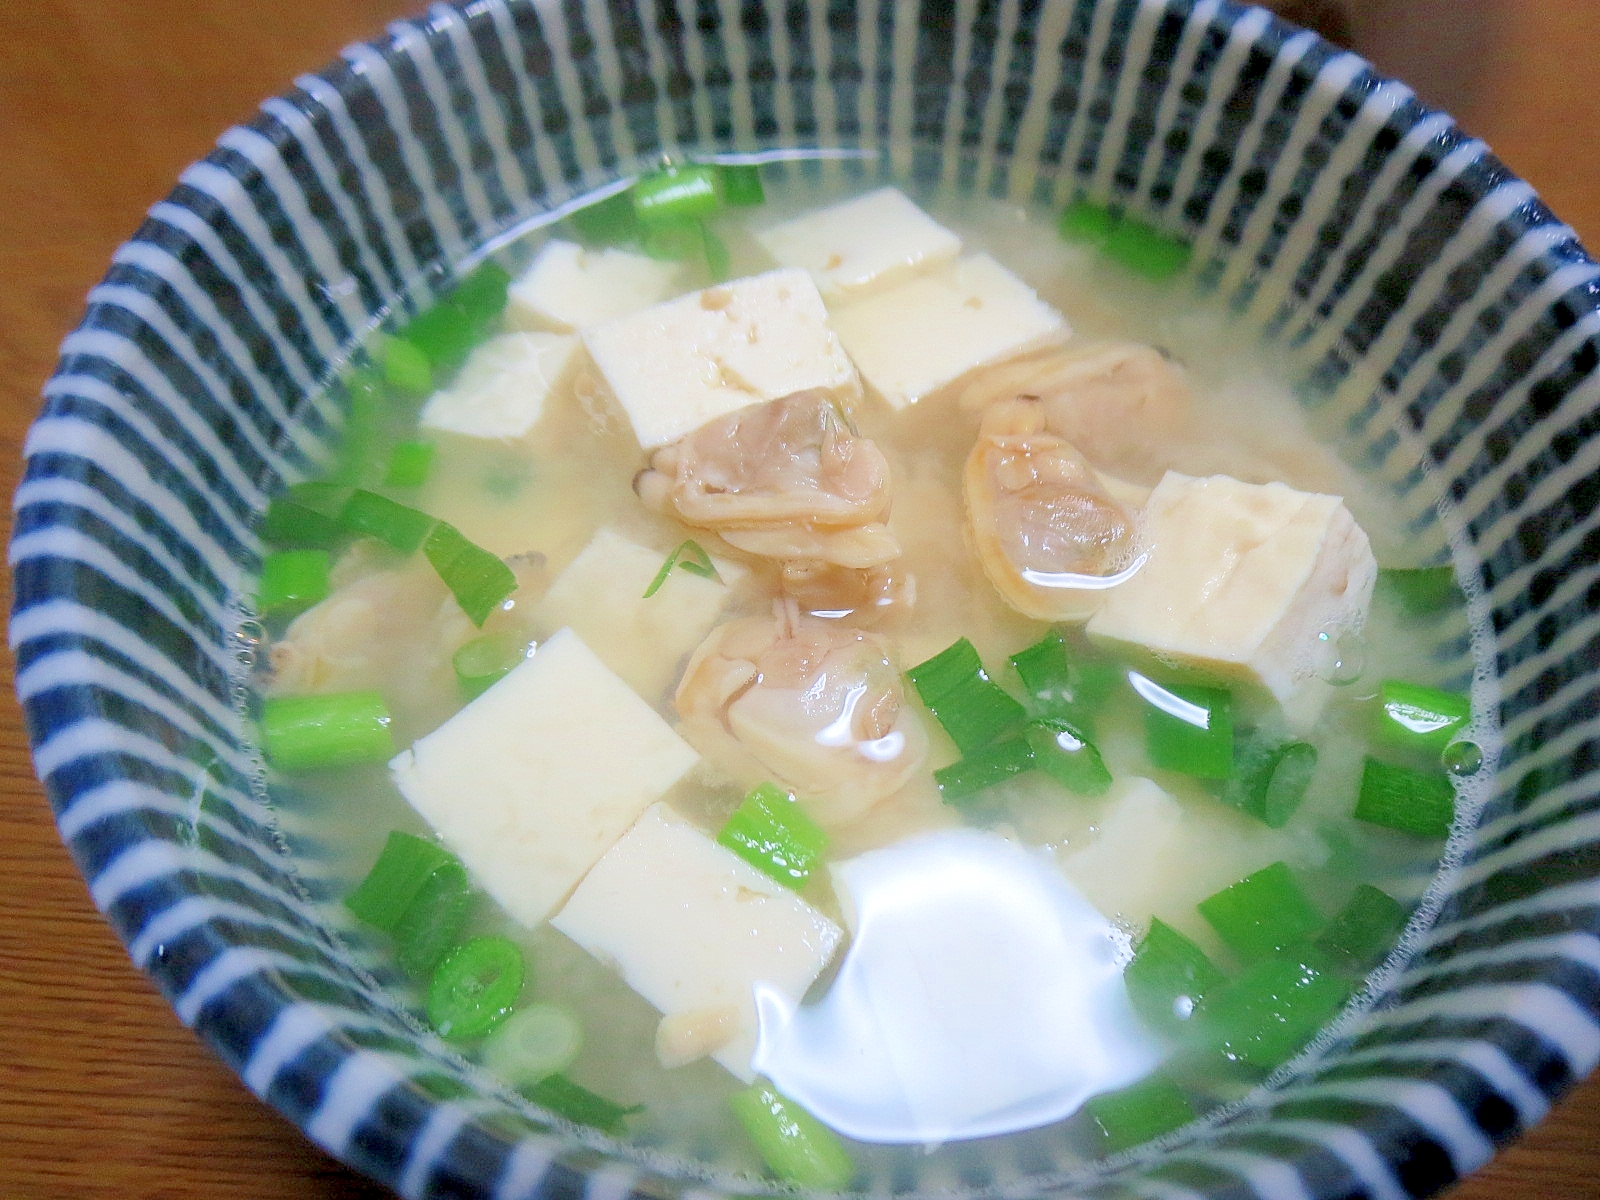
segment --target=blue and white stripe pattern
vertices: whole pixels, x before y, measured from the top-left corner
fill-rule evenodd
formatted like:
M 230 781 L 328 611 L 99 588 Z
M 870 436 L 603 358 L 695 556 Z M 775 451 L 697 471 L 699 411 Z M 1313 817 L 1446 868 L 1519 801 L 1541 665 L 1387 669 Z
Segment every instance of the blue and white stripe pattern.
M 341 420 L 318 387 L 391 306 L 423 304 L 461 259 L 576 194 L 675 148 L 861 147 L 874 155 L 779 169 L 912 176 L 922 184 L 1055 204 L 1077 194 L 1118 204 L 1194 242 L 1198 285 L 1300 364 L 1301 395 L 1339 423 L 1418 526 L 1441 504 L 1475 577 L 1483 639 L 1443 629 L 1435 649 L 1500 717 L 1499 767 L 1474 829 L 1459 832 L 1409 963 L 1378 977 L 1379 1000 L 1224 1120 L 1180 1135 L 1172 1146 L 1072 1174 L 1043 1135 L 870 1180 L 874 1191 L 1175 1197 L 1420 1197 L 1473 1169 L 1600 1061 L 1600 302 L 1600 271 L 1534 196 L 1474 141 L 1357 59 L 1255 11 L 1214 0 L 473 0 L 434 7 L 264 105 L 253 125 L 228 132 L 121 250 L 61 353 L 15 501 L 13 647 L 38 770 L 95 901 L 175 1005 L 247 1082 L 330 1151 L 410 1196 L 712 1196 L 759 1186 L 659 1161 L 541 1121 L 416 1030 L 316 915 L 312 866 L 293 867 L 258 789 L 236 702 L 241 643 L 231 598 L 259 561 L 255 516 L 280 482 L 314 464 Z

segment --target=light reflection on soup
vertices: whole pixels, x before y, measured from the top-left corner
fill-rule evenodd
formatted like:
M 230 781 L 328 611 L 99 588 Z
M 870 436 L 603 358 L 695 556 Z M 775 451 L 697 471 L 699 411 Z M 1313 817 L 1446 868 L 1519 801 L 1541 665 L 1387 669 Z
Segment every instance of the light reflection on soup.
M 1471 733 L 1463 699 L 1442 691 L 1416 631 L 1455 601 L 1407 611 L 1403 574 L 1373 584 L 1375 565 L 1413 567 L 1443 552 L 1443 532 L 1400 529 L 1383 485 L 1353 471 L 1284 386 L 1284 371 L 1177 278 L 1151 282 L 1056 234 L 1047 215 L 976 199 L 921 210 L 893 190 L 851 198 L 795 181 L 766 203 L 709 218 L 728 268 L 707 288 L 704 225 L 627 225 L 621 234 L 680 261 L 542 236 L 506 252 L 518 279 L 464 368 L 435 361 L 426 396 L 404 394 L 420 333 L 372 349 L 389 371 L 372 450 L 333 482 L 330 595 L 269 613 L 268 697 L 378 692 L 392 716 L 395 762 L 305 773 L 278 800 L 308 818 L 352 888 L 398 829 L 443 842 L 483 897 L 445 941 L 503 935 L 524 951 L 528 977 L 504 1012 L 551 1004 L 517 1026 L 529 1047 L 463 1039 L 538 1102 L 649 1147 L 723 1162 L 748 1133 L 780 1179 L 838 1184 L 842 1176 L 797 1174 L 728 1103 L 760 1075 L 848 1137 L 858 1183 L 889 1181 L 898 1155 L 997 1133 L 1091 1157 L 1153 1137 L 1256 1083 L 1336 1013 L 1391 944 L 1438 861 L 1451 795 L 1439 755 Z M 429 515 L 510 564 L 504 598 L 475 623 L 433 545 L 401 554 L 339 508 L 354 485 Z M 489 983 L 440 948 L 409 960 L 419 1004 L 477 1003 Z M 425 903 L 427 868 L 360 915 L 403 943 L 428 914 L 372 911 Z M 420 484 L 384 484 L 393 442 L 428 442 L 433 460 Z M 641 1108 L 625 1117 L 568 1103 L 592 1094 Z

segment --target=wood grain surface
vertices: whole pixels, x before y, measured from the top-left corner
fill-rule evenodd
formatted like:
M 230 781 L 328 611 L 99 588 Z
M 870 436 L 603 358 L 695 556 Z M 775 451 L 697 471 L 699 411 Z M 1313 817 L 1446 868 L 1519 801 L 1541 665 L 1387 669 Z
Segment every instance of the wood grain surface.
M 402 0 L 280 0 L 263 6 L 232 0 L 0 0 L 0 479 L 8 496 L 18 482 L 21 442 L 61 339 L 79 319 L 85 296 L 142 215 L 228 124 L 248 118 L 257 102 L 327 61 L 340 46 L 417 7 Z M 256 1100 L 184 1029 L 100 919 L 56 834 L 31 768 L 7 659 L 0 711 L 0 1200 L 229 1197 L 239 1200 L 378 1196 L 383 1193 L 306 1144 L 294 1128 Z M 1592 149 L 1600 137 L 1600 92 L 1592 82 L 1600 53 L 1600 2 L 1584 0 L 1372 0 L 1352 5 L 1348 30 L 1361 47 L 1481 136 L 1587 239 L 1600 239 L 1600 178 Z M 1541 1128 L 1454 1192 L 1457 1200 L 1578 1200 L 1600 1195 L 1600 1081 L 1589 1081 L 1558 1107 Z

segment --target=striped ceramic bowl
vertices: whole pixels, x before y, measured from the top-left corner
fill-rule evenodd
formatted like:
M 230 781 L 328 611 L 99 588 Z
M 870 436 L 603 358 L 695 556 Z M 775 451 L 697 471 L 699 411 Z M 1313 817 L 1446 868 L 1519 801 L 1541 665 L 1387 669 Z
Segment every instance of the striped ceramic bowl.
M 1600 271 L 1522 182 L 1405 88 L 1312 36 L 1219 0 L 470 0 L 393 27 L 227 133 L 122 249 L 61 354 L 16 500 L 14 641 L 37 769 L 96 902 L 177 1009 L 257 1092 L 337 1156 L 409 1195 L 541 1197 L 750 1193 L 710 1148 L 693 1164 L 573 1132 L 492 1086 L 406 1018 L 323 914 L 314 842 L 263 802 L 239 709 L 249 649 L 231 603 L 260 561 L 255 519 L 271 492 L 315 461 L 339 423 L 318 388 L 386 311 L 424 304 L 459 262 L 579 193 L 670 151 L 810 146 L 869 150 L 869 156 L 794 167 L 1056 204 L 1076 195 L 1117 203 L 1194 243 L 1194 285 L 1294 362 L 1301 397 L 1341 421 L 1352 450 L 1418 522 L 1443 509 L 1481 633 L 1441 628 L 1432 649 L 1498 718 L 1502 739 L 1492 784 L 1465 815 L 1412 932 L 1414 954 L 1376 975 L 1371 999 L 1236 1109 L 1119 1161 L 1075 1168 L 1043 1136 L 1007 1139 L 868 1180 L 874 1192 L 1388 1198 L 1431 1193 L 1478 1166 L 1600 1060 L 1600 620 L 1594 615 L 1600 554 Z

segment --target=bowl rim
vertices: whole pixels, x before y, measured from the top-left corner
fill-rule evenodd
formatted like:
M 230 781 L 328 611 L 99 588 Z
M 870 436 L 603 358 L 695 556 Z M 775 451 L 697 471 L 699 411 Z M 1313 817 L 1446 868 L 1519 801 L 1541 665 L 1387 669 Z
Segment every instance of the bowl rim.
M 256 958 L 241 958 L 227 920 L 206 919 L 186 932 L 202 939 L 181 963 L 164 957 L 150 938 L 149 908 L 160 914 L 187 899 L 213 900 L 209 883 L 190 877 L 183 846 L 130 795 L 103 793 L 92 812 L 81 805 L 84 795 L 97 787 L 118 782 L 91 772 L 86 780 L 63 770 L 91 756 L 90 746 L 97 745 L 114 761 L 127 750 L 117 737 L 56 747 L 57 734 L 75 728 L 106 726 L 104 696 L 88 685 L 72 691 L 50 686 L 24 695 L 25 675 L 42 635 L 39 607 L 60 599 L 77 600 L 84 564 L 71 555 L 23 555 L 16 563 L 12 642 L 19 661 L 18 692 L 40 775 L 66 844 L 99 906 L 141 969 L 149 973 L 186 1024 L 192 1024 L 218 1055 L 256 1092 L 337 1157 L 407 1194 L 426 1183 L 425 1176 L 408 1176 L 419 1137 L 445 1138 L 421 1162 L 427 1170 L 440 1166 L 439 1158 L 483 1116 L 418 1088 L 415 1077 L 397 1069 L 388 1077 L 389 1089 L 410 1093 L 394 1120 L 395 1140 L 365 1149 L 337 1140 L 337 1129 L 311 1129 L 310 1110 L 294 1101 L 300 1087 L 292 1055 L 270 1074 L 258 1064 L 259 1040 L 244 1042 L 226 1014 L 240 1010 L 274 1013 L 274 1021 L 298 1022 L 292 1032 L 308 1046 L 339 1027 L 318 1031 L 318 1019 L 326 1016 L 291 985 L 285 972 Z M 236 135 L 255 135 L 283 160 L 294 146 L 283 113 L 325 106 L 375 63 L 401 60 L 422 41 L 452 37 L 473 21 L 496 21 L 496 14 L 539 7 L 519 0 L 460 0 L 391 27 L 385 36 L 350 47 L 344 57 L 268 104 L 279 107 L 230 132 L 200 164 L 231 174 L 238 172 Z M 1251 21 L 1255 43 L 1281 56 L 1288 44 L 1300 49 L 1288 70 L 1308 87 L 1318 86 L 1329 62 L 1353 59 L 1268 16 L 1255 16 L 1229 3 L 1200 0 L 1134 0 L 1133 8 L 1174 13 L 1232 31 Z M 81 324 L 64 344 L 62 359 L 45 390 L 45 407 L 27 442 L 28 471 L 23 484 L 55 475 L 47 460 L 68 451 L 44 429 L 49 422 L 82 419 L 72 408 L 76 395 L 61 384 L 73 377 L 74 338 L 89 332 L 121 333 L 109 319 L 115 306 L 94 301 Z M 547 1134 L 528 1132 L 522 1153 L 530 1179 L 579 1186 L 613 1144 L 553 1121 Z M 172 868 L 148 905 L 122 906 L 121 877 L 107 884 L 107 852 L 140 844 L 163 849 L 148 856 L 147 871 Z M 1113 1180 L 1125 1165 L 1135 1168 L 1194 1143 L 1210 1125 L 1202 1124 L 1115 1159 L 1098 1178 Z M 641 1166 L 628 1185 L 644 1194 L 719 1180 L 718 1174 L 681 1173 L 666 1179 L 622 1143 L 620 1156 Z M 370 993 L 378 986 L 369 974 L 338 956 L 343 948 L 314 928 L 325 939 L 326 963 L 348 983 L 353 994 Z M 250 812 L 242 797 L 227 797 L 244 808 L 241 832 L 267 846 L 277 835 L 269 816 Z M 193 959 L 231 964 L 197 998 L 193 978 L 183 972 Z M 222 570 L 235 590 L 249 565 L 251 551 L 247 541 L 239 543 Z M 1320 1166 L 1321 1146 L 1307 1142 L 1298 1154 L 1274 1151 L 1304 1173 Z M 364 1083 L 379 1086 L 382 1064 L 359 1041 L 344 1039 L 343 1050 L 378 1073 Z M 1440 129 L 1441 155 L 1476 144 L 1446 122 Z M 1499 188 L 1513 178 L 1483 153 L 1482 189 Z M 207 218 L 181 184 L 166 203 Z M 1580 1077 L 1570 1073 L 1550 1086 L 1538 1085 L 1546 1104 Z M 1528 227 L 1554 223 L 1533 198 L 1525 217 Z M 153 227 L 148 220 L 113 262 L 122 261 L 127 247 L 151 243 Z M 1413 122 L 1425 122 L 1439 115 L 1412 101 Z M 436 273 L 412 281 L 424 289 L 440 287 L 445 277 Z M 1361 66 L 1374 87 L 1404 88 Z M 98 614 L 86 613 L 75 628 L 92 635 Z M 1570 246 L 1553 244 L 1550 253 L 1574 254 L 1585 262 L 1574 238 Z M 13 535 L 13 558 L 18 540 L 41 530 L 19 525 Z M 287 889 L 296 888 L 294 873 L 285 870 L 277 882 Z M 1381 1120 L 1373 1128 L 1353 1123 L 1376 1143 Z M 1590 915 L 1589 934 L 1600 933 L 1600 916 Z M 116 441 L 114 430 L 101 428 L 106 445 Z M 217 997 L 227 998 L 223 1012 L 211 1011 Z M 287 1055 L 294 1047 L 290 1037 L 280 1050 Z M 539 16 L 554 19 L 547 5 Z M 101 287 L 116 283 L 111 273 Z M 1250 1121 L 1233 1129 L 1249 1131 Z

